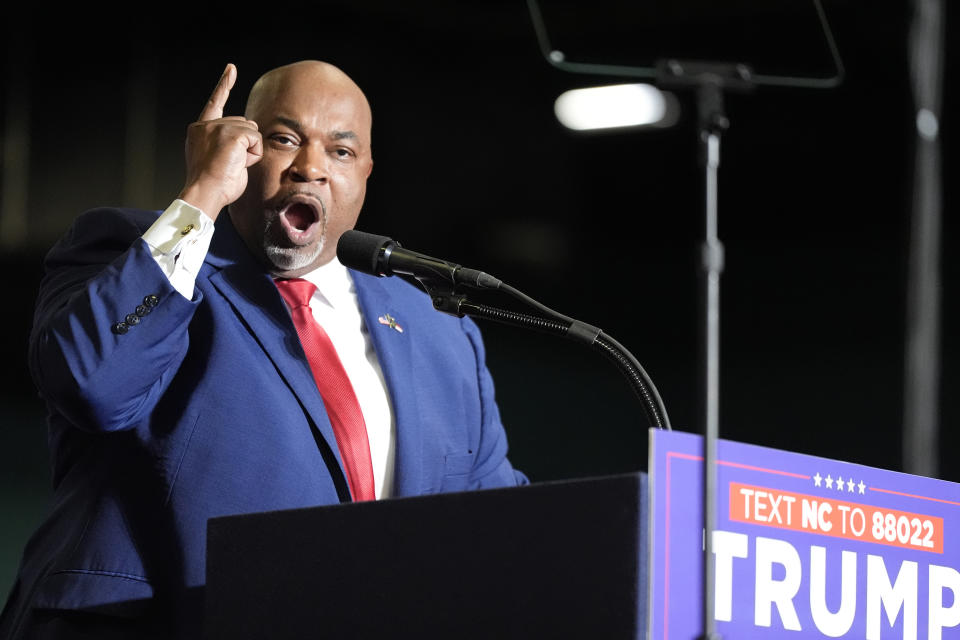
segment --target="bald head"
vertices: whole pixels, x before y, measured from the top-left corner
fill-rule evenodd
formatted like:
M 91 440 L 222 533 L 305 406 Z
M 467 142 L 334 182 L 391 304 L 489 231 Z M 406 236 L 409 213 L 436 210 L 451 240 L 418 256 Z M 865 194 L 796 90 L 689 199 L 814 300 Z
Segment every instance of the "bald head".
M 261 76 L 253 86 L 248 97 L 245 113 L 245 117 L 259 122 L 263 117 L 264 108 L 279 97 L 293 90 L 300 90 L 304 87 L 312 87 L 320 92 L 333 94 L 342 98 L 352 98 L 356 103 L 360 116 L 372 122 L 372 116 L 369 104 L 363 92 L 349 76 L 336 66 L 325 62 L 314 60 L 304 60 L 272 69 Z

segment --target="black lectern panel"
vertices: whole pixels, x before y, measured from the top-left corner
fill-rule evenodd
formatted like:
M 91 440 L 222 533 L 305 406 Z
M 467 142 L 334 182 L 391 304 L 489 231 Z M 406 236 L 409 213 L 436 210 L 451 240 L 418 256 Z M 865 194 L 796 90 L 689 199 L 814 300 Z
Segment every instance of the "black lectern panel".
M 208 638 L 239 640 L 246 638 L 499 638 L 602 638 L 609 640 L 640 638 L 645 626 L 646 536 L 647 532 L 646 475 L 637 474 L 607 478 L 542 484 L 519 488 L 451 494 L 219 518 L 209 521 L 206 603 Z

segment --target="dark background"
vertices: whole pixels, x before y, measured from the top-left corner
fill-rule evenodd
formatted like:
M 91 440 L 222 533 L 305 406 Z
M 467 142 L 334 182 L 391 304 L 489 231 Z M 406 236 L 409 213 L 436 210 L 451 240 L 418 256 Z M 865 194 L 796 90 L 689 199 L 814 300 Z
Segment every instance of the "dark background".
M 563 74 L 543 61 L 523 1 L 328 2 L 241 10 L 190 5 L 24 13 L 7 21 L 2 109 L 11 136 L 10 114 L 26 104 L 28 149 L 11 159 L 26 176 L 25 231 L 3 236 L 0 266 L 7 275 L 0 347 L 0 596 L 10 586 L 24 541 L 42 516 L 49 496 L 43 413 L 25 366 L 26 343 L 43 254 L 79 211 L 104 204 L 165 208 L 182 186 L 182 137 L 228 61 L 238 64 L 240 79 L 226 111 L 240 114 L 249 85 L 268 68 L 303 58 L 325 59 L 343 68 L 366 90 L 374 111 L 374 168 L 359 228 L 391 236 L 413 249 L 483 269 L 566 314 L 599 326 L 633 351 L 655 380 L 677 429 L 695 431 L 698 425 L 698 244 L 702 231 L 702 185 L 691 96 L 679 94 L 683 115 L 674 129 L 581 135 L 565 131 L 553 116 L 553 100 L 566 89 L 612 82 L 607 78 Z M 722 437 L 897 470 L 901 464 L 904 317 L 914 131 L 907 62 L 908 3 L 898 0 L 879 3 L 823 0 L 849 74 L 841 88 L 825 91 L 762 89 L 726 102 L 732 125 L 724 138 L 720 179 L 720 233 L 728 254 L 722 285 Z M 646 469 L 647 424 L 625 381 L 602 357 L 574 344 L 484 323 L 483 328 L 514 463 L 537 481 Z M 951 456 L 956 447 L 958 344 L 950 329 L 957 316 L 958 265 L 950 249 L 957 227 L 949 215 L 953 201 L 952 52 L 948 50 L 942 131 L 945 168 L 941 478 L 960 480 Z M 748 2 L 733 2 L 718 34 L 701 33 L 706 44 L 728 45 L 731 25 L 753 24 L 760 44 L 804 40 L 787 19 L 767 27 Z M 699 8 L 717 12 L 718 2 L 693 2 L 688 14 L 695 23 Z

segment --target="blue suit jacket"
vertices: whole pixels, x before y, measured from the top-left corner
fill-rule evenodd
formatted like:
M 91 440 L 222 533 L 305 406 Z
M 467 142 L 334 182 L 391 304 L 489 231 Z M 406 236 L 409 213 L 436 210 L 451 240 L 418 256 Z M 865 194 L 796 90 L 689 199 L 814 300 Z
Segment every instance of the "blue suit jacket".
M 80 609 L 135 616 L 161 598 L 175 611 L 181 598 L 204 584 L 206 522 L 214 516 L 328 504 L 350 500 L 335 438 L 288 313 L 271 280 L 240 240 L 226 214 L 221 216 L 191 301 L 176 293 L 139 238 L 158 214 L 132 210 L 100 209 L 85 213 L 47 257 L 47 272 L 39 295 L 30 352 L 34 378 L 50 409 L 49 434 L 55 492 L 52 513 L 26 547 L 19 578 L 0 627 L 15 628 L 31 608 Z M 526 480 L 512 469 L 478 330 L 472 322 L 435 313 L 427 296 L 403 281 L 352 273 L 363 313 L 388 385 L 397 424 L 394 494 L 404 496 L 514 485 Z M 152 309 L 122 335 L 111 328 L 142 305 Z M 403 332 L 377 322 L 386 313 L 396 319 Z

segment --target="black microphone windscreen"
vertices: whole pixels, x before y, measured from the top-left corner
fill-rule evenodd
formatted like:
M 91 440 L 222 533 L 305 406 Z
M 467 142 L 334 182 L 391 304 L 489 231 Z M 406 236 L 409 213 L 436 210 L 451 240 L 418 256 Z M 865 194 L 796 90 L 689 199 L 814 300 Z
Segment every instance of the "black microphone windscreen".
M 373 275 L 382 275 L 379 263 L 380 250 L 385 246 L 393 242 L 390 238 L 355 230 L 348 230 L 341 235 L 337 247 L 337 257 L 343 265 L 361 272 Z

